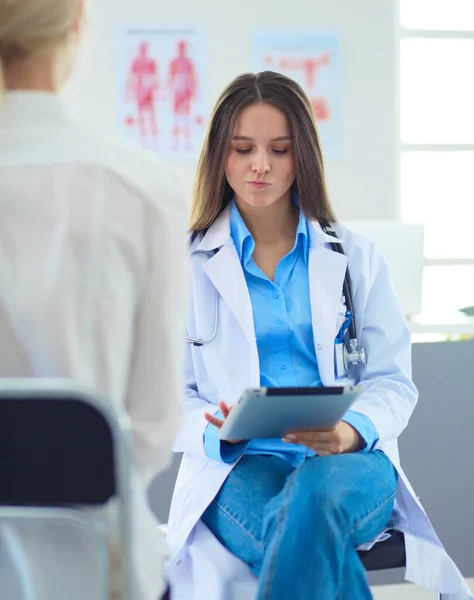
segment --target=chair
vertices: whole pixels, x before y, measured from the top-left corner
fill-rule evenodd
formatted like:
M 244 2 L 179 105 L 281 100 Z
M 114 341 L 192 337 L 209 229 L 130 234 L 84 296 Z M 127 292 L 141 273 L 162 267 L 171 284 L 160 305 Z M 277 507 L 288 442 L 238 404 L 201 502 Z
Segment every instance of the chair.
M 96 394 L 68 380 L 17 379 L 0 381 L 0 553 L 6 566 L 1 572 L 2 600 L 47 598 L 53 600 L 74 596 L 74 592 L 91 600 L 103 600 L 109 597 L 108 511 L 103 511 L 111 503 L 118 506 L 117 542 L 122 562 L 120 584 L 127 600 L 135 599 L 131 563 L 129 458 L 131 440 L 129 424 L 125 414 Z M 51 554 L 43 549 L 45 531 Z M 36 586 L 39 581 L 47 590 L 41 595 Z M 87 569 L 87 578 L 76 570 Z M 44 564 L 53 567 L 44 574 Z M 74 579 L 80 590 L 74 590 Z
M 358 551 L 359 558 L 367 572 L 371 571 L 386 570 L 398 568 L 404 568 L 406 565 L 406 557 L 404 536 L 402 532 L 395 530 L 389 530 L 390 536 L 387 540 L 377 543 L 369 550 Z M 438 600 L 443 600 L 443 594 L 438 594 Z

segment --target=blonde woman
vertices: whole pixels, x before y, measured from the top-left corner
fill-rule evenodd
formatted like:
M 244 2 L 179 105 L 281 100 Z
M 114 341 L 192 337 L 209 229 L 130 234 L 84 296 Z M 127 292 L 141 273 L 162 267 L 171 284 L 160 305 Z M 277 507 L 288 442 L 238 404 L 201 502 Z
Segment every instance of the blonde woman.
M 84 22 L 83 0 L 0 0 L 0 377 L 51 376 L 73 378 L 97 389 L 128 410 L 134 432 L 136 472 L 135 566 L 139 598 L 155 600 L 165 592 L 162 569 L 164 544 L 146 500 L 146 488 L 151 478 L 167 465 L 170 445 L 180 422 L 182 327 L 184 321 L 185 203 L 177 189 L 177 178 L 154 157 L 102 138 L 79 125 L 69 116 L 59 94 L 73 69 Z M 84 599 L 88 582 L 78 556 L 78 571 L 61 568 L 61 562 L 72 550 L 55 547 L 46 531 L 37 539 L 28 539 L 25 548 L 35 556 L 32 567 L 35 600 Z M 51 592 L 44 563 L 55 565 L 55 583 L 65 580 L 61 595 Z M 118 565 L 112 578 L 115 597 L 121 597 L 120 570 Z

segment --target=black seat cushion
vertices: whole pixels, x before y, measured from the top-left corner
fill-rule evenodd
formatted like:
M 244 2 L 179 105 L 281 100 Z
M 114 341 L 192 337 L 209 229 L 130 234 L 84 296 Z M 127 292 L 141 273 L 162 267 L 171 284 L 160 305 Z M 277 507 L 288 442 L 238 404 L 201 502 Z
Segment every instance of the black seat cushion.
M 81 504 L 98 505 L 107 502 L 115 493 L 115 475 L 113 437 L 109 425 L 103 415 L 91 405 L 73 397 L 58 399 L 39 398 L 35 399 L 0 398 L 0 505 L 64 506 Z
M 369 551 L 358 551 L 359 558 L 367 571 L 372 571 L 405 567 L 406 559 L 404 537 L 403 533 L 396 530 L 392 530 L 388 533 L 392 534 L 386 541 L 376 543 Z

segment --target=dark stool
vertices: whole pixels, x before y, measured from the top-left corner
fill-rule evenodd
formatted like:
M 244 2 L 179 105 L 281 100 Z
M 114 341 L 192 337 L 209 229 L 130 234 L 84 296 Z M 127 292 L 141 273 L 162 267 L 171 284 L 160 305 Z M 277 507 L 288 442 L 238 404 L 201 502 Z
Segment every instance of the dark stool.
M 369 551 L 358 551 L 359 557 L 366 571 L 371 571 L 386 570 L 398 568 L 402 568 L 406 566 L 406 556 L 404 536 L 402 532 L 395 530 L 389 530 L 390 538 L 382 542 L 376 543 Z M 443 594 L 438 594 L 438 600 L 443 600 Z
M 390 538 L 382 542 L 376 543 L 369 551 L 358 551 L 359 557 L 366 571 L 374 571 L 399 568 L 405 567 L 406 563 L 406 558 L 404 538 L 403 533 L 395 530 L 390 530 Z

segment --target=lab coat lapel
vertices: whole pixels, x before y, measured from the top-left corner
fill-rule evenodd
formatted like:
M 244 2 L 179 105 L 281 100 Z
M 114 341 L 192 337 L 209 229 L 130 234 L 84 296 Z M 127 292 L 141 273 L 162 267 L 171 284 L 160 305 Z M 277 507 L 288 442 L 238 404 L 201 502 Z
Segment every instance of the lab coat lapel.
M 199 248 L 204 249 L 214 246 L 220 249 L 203 265 L 203 269 L 213 284 L 222 300 L 234 315 L 250 344 L 255 346 L 255 337 L 252 305 L 245 278 L 244 272 L 240 263 L 238 255 L 230 237 L 229 214 L 228 209 L 209 230 Z
M 309 255 L 309 278 L 313 333 L 320 377 L 324 385 L 334 385 L 335 380 L 334 371 L 334 346 L 337 333 L 338 315 L 340 310 L 344 279 L 347 266 L 347 257 L 333 250 L 325 245 L 331 239 L 321 229 L 318 224 L 313 224 L 313 230 L 311 247 Z
M 255 337 L 252 306 L 244 274 L 237 253 L 232 243 L 224 246 L 203 265 L 203 270 L 219 296 L 218 332 L 216 341 L 203 349 L 203 354 L 208 374 L 215 383 L 220 397 L 232 404 L 236 402 L 246 387 L 258 386 L 260 381 L 258 351 Z

